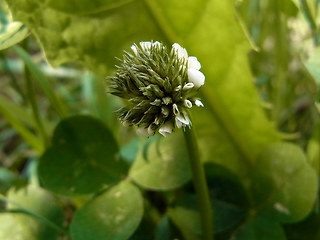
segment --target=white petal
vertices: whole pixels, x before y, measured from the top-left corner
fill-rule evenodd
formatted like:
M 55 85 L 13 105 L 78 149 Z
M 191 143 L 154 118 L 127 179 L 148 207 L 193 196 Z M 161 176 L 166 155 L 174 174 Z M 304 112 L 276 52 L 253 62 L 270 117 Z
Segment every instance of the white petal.
M 178 128 L 181 128 L 183 125 L 184 124 L 180 121 L 178 120 L 180 119 L 175 118 L 176 124 Z
M 196 57 L 192 56 L 188 58 L 188 68 L 190 69 L 194 69 L 199 70 L 201 68 L 201 64 L 200 63 L 197 59 Z
M 154 42 L 152 45 L 155 47 L 160 47 L 161 43 L 158 41 Z
M 173 109 L 173 113 L 176 115 L 180 114 L 179 113 L 179 110 L 176 104 L 175 103 L 172 105 Z
M 141 127 L 136 130 L 137 135 L 144 137 L 149 137 L 150 135 L 147 128 Z
M 146 42 L 140 42 L 140 46 L 145 49 L 150 49 L 152 45 L 152 42 L 148 41 L 144 41 Z
M 138 53 L 137 49 L 135 45 L 132 45 L 131 48 L 135 55 L 139 54 Z
M 180 114 L 176 116 L 176 120 L 177 119 L 182 123 L 186 125 L 189 125 L 190 121 L 190 119 L 188 117 L 184 116 L 181 114 Z
M 175 51 L 176 49 L 177 54 L 179 58 L 183 58 L 187 59 L 188 57 L 188 55 L 186 49 L 181 47 L 178 43 L 174 43 L 172 46 Z
M 189 82 L 193 83 L 195 87 L 196 88 L 197 88 L 201 87 L 204 83 L 205 81 L 205 77 L 203 73 L 195 69 L 188 69 L 188 78 Z
M 186 99 L 185 98 L 184 104 L 187 108 L 191 108 L 192 106 L 192 102 L 190 100 Z
M 171 122 L 167 122 L 159 129 L 159 133 L 165 137 L 166 137 L 171 133 L 172 133 L 174 125 L 173 127 L 173 124 Z
M 195 105 L 199 107 L 204 107 L 203 103 L 199 100 L 195 100 Z
M 194 84 L 190 82 L 186 84 L 185 84 L 183 88 L 183 90 L 185 90 L 192 89 L 194 86 Z

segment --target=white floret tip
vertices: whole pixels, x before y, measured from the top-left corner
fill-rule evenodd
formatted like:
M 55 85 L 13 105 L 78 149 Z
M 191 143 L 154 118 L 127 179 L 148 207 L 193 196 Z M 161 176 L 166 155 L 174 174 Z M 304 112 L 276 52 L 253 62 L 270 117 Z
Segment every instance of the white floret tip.
M 172 46 L 173 48 L 177 53 L 178 57 L 184 59 L 188 59 L 188 54 L 185 48 L 181 47 L 178 43 L 174 43 Z
M 193 83 L 195 87 L 196 88 L 200 88 L 203 84 L 204 86 L 205 81 L 205 77 L 203 73 L 198 70 L 194 69 L 188 69 L 188 78 L 189 82 Z
M 174 127 L 172 123 L 170 122 L 165 123 L 159 130 L 159 133 L 165 137 L 166 137 L 171 133 L 172 133 Z
M 204 107 L 203 103 L 199 100 L 197 100 L 199 99 L 195 100 L 194 104 L 199 107 Z
M 198 61 L 196 57 L 192 56 L 191 55 L 188 59 L 188 69 L 194 69 L 199 70 L 201 69 L 201 65 L 199 61 Z

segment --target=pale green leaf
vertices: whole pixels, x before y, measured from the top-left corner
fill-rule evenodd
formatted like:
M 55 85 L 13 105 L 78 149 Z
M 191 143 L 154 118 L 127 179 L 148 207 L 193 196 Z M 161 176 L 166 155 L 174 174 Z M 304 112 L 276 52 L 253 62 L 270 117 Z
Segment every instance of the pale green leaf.
M 126 240 L 134 233 L 141 221 L 143 213 L 143 200 L 140 192 L 135 186 L 128 182 L 122 182 L 96 197 L 77 210 L 71 224 L 70 232 L 74 240 L 101 240 L 105 239 L 120 240 Z
M 317 197 L 318 181 L 317 176 L 314 170 L 307 161 L 303 153 L 298 147 L 293 144 L 285 143 L 275 143 L 264 150 L 258 157 L 253 174 L 252 185 L 252 190 L 256 204 L 257 211 L 262 215 L 270 217 L 276 221 L 285 222 L 296 222 L 302 219 L 308 215 L 314 206 Z
M 176 133 L 164 138 L 158 138 L 150 140 L 143 145 L 138 153 L 134 163 L 129 174 L 132 179 L 140 185 L 146 188 L 161 190 L 167 190 L 179 187 L 191 179 L 191 174 L 189 166 L 189 159 L 184 140 L 182 134 Z
M 31 186 L 18 190 L 10 190 L 7 197 L 9 205 L 8 208 L 9 211 L 16 211 L 15 213 L 11 212 L 6 212 L 0 213 L 0 239 L 13 240 L 56 240 L 58 234 L 62 224 L 62 212 L 61 210 L 54 201 L 53 197 L 46 191 L 35 186 Z

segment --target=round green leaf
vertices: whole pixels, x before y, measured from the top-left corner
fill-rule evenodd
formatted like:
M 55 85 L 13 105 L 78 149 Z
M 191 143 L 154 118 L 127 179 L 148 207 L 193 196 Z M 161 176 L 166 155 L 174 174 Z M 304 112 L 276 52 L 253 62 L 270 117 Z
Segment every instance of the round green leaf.
M 103 123 L 96 119 L 88 116 L 74 116 L 61 121 L 55 129 L 53 139 L 53 144 L 50 148 L 46 150 L 40 160 L 39 169 L 39 177 L 44 186 L 54 192 L 61 194 L 68 195 L 83 194 L 95 192 L 105 185 L 115 184 L 121 180 L 126 174 L 126 164 L 119 159 L 116 155 L 118 152 L 118 146 L 113 136 Z
M 265 215 L 281 222 L 294 222 L 303 219 L 311 210 L 314 205 L 317 194 L 318 185 L 316 173 L 309 164 L 300 148 L 292 144 L 286 143 L 277 143 L 270 146 L 263 151 L 257 159 L 252 181 L 252 189 L 257 208 L 261 215 Z
M 190 171 L 188 154 L 186 150 L 185 142 L 181 134 L 176 133 L 171 135 L 168 137 L 154 138 L 148 141 L 139 151 L 129 174 L 138 184 L 146 188 L 158 190 L 167 190 L 174 189 L 179 187 L 191 179 L 191 173 Z
M 128 182 L 122 182 L 122 183 L 108 190 L 87 203 L 77 211 L 71 224 L 71 235 L 74 240 L 126 240 L 132 235 L 137 228 L 143 216 L 143 200 L 139 190 L 133 185 Z
M 62 226 L 62 213 L 60 208 L 56 205 L 52 196 L 44 190 L 34 186 L 29 186 L 18 191 L 10 190 L 8 194 L 8 210 L 21 210 L 21 212 L 12 213 L 8 212 L 0 213 L 0 239 L 7 240 L 56 240 L 58 233 L 57 229 L 53 228 L 41 219 L 38 218 L 27 213 L 26 210 L 52 222 L 58 226 Z

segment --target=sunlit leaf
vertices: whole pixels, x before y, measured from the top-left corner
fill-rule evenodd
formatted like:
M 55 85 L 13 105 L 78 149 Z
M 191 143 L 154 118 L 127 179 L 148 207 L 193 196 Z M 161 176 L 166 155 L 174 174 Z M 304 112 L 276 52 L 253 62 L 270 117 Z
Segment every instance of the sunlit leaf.
M 317 196 L 318 183 L 317 176 L 314 170 L 307 161 L 302 151 L 295 145 L 287 143 L 276 143 L 265 149 L 258 157 L 253 174 L 253 181 L 252 189 L 257 206 L 256 207 L 262 216 L 263 215 L 268 216 L 276 221 L 285 222 L 296 222 L 306 217 L 313 207 Z
M 142 197 L 138 189 L 133 185 L 127 182 L 123 182 L 118 185 L 113 187 L 90 201 L 77 211 L 72 222 L 70 231 L 73 239 L 76 240 L 96 240 L 100 239 L 125 240 L 129 238 L 137 228 L 142 218 L 143 212 L 143 202 Z
M 189 158 L 186 149 L 184 139 L 181 134 L 172 134 L 168 137 L 155 139 L 152 141 L 146 142 L 141 148 L 130 171 L 130 177 L 140 185 L 146 188 L 161 190 L 167 190 L 179 187 L 191 179 L 191 173 L 189 167 Z

